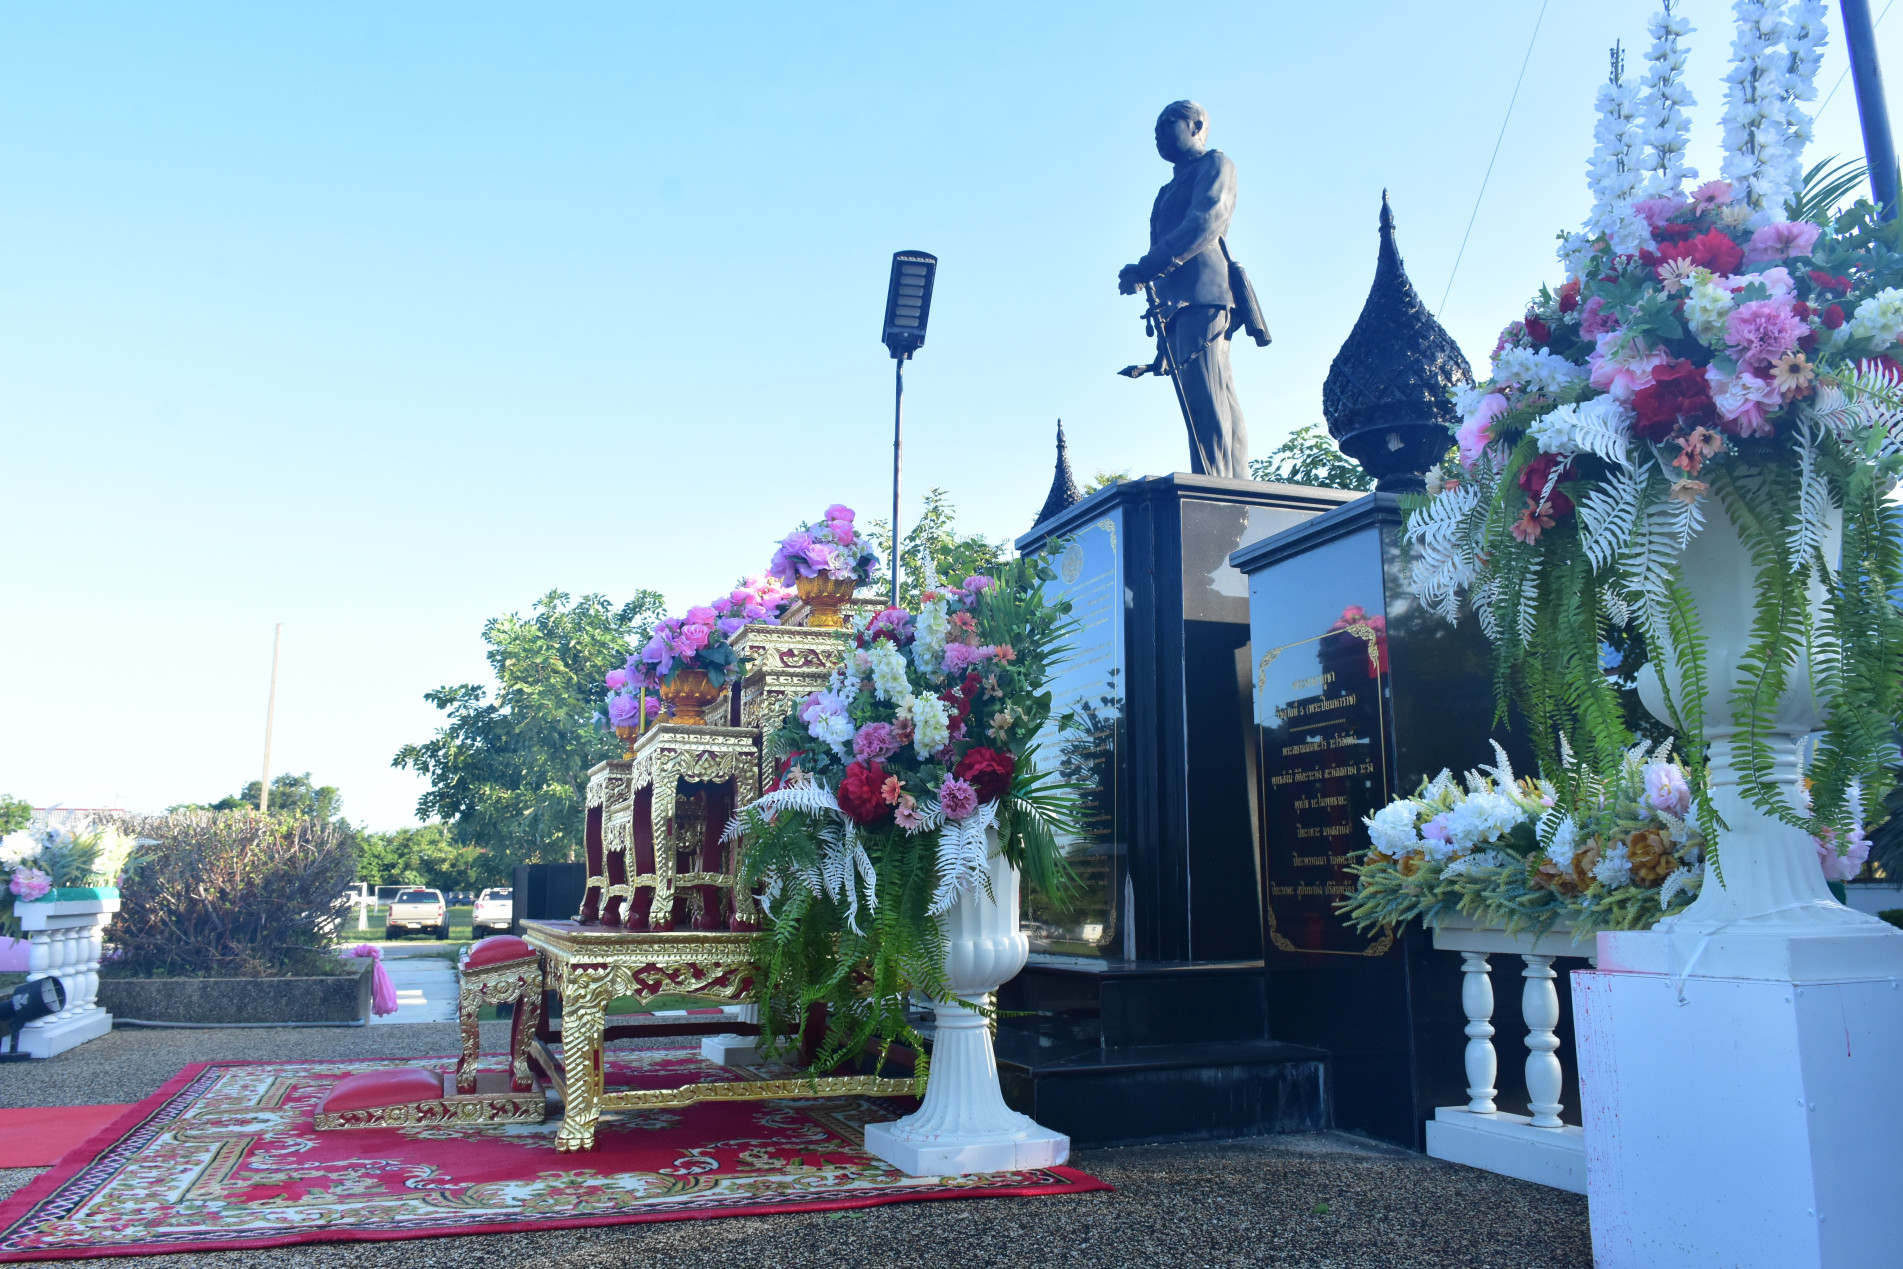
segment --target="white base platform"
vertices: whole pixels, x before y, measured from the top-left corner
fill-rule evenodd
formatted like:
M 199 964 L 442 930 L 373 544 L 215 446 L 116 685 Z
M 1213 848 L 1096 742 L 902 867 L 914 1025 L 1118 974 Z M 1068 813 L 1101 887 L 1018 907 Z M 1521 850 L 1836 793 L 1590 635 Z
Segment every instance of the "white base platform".
M 1895 1178 L 1903 1172 L 1903 1100 L 1896 1097 L 1895 1073 L 1903 1067 L 1903 982 L 1887 977 L 1833 982 L 1691 977 L 1679 988 L 1670 975 L 1580 971 L 1573 978 L 1595 1265 L 1600 1269 L 1652 1269 L 1762 1266 L 1766 1269 L 1857 1269 L 1896 1262 L 1903 1243 L 1903 1205 L 1895 1201 Z
M 112 1029 L 112 1015 L 95 1005 L 91 1005 L 84 1010 L 65 1017 L 56 1016 L 39 1020 L 24 1027 L 17 1037 L 19 1051 L 39 1059 L 50 1058 L 107 1033 Z
M 1439 1107 L 1426 1127 L 1426 1152 L 1430 1156 L 1581 1194 L 1588 1193 L 1584 1136 L 1581 1127 L 1533 1128 L 1530 1117 L 1504 1112 L 1477 1114 L 1460 1107 Z
M 1068 1161 L 1070 1138 L 1034 1124 L 1022 1133 L 978 1138 L 901 1136 L 903 1121 L 867 1125 L 865 1132 L 866 1151 L 913 1176 L 950 1176 L 1056 1166 Z
M 757 1054 L 758 1037 L 726 1033 L 702 1038 L 699 1050 L 703 1059 L 721 1065 L 752 1061 Z

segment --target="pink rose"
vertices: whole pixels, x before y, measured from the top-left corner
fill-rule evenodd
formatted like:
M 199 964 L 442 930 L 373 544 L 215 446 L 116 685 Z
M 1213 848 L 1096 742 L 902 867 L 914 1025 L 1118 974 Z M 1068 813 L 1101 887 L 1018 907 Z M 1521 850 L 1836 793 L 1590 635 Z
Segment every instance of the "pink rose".
M 844 521 L 850 523 L 856 518 L 853 510 L 843 504 L 832 504 L 826 510 L 824 514 L 826 521 Z
M 702 605 L 690 608 L 687 612 L 683 621 L 683 625 L 690 623 L 702 625 L 711 625 L 717 615 L 711 607 Z
M 1737 376 L 1724 376 L 1714 364 L 1705 370 L 1715 408 L 1727 431 L 1740 437 L 1769 436 L 1774 432 L 1765 417 L 1765 406 L 1777 407 L 1782 404 L 1781 396 L 1774 384 L 1742 370 Z
M 1691 804 L 1691 794 L 1682 772 L 1672 764 L 1660 762 L 1646 765 L 1643 772 L 1647 803 L 1656 809 L 1682 817 L 1688 812 Z
M 851 546 L 855 540 L 853 526 L 850 521 L 842 520 L 830 520 L 828 524 L 828 528 L 837 544 Z
M 625 668 L 609 670 L 604 677 L 604 683 L 607 688 L 614 691 L 618 691 L 626 687 L 629 681 L 629 675 Z
M 677 638 L 677 644 L 683 654 L 689 655 L 706 647 L 711 639 L 712 629 L 710 625 L 690 622 L 683 625 Z
M 1641 339 L 1610 333 L 1597 336 L 1597 346 L 1588 358 L 1591 386 L 1607 392 L 1620 401 L 1629 403 L 1635 392 L 1653 385 L 1651 371 L 1671 360 L 1666 351 L 1651 348 Z
M 21 867 L 13 871 L 8 889 L 22 900 L 30 902 L 40 899 L 51 890 L 51 880 L 48 874 L 38 869 Z

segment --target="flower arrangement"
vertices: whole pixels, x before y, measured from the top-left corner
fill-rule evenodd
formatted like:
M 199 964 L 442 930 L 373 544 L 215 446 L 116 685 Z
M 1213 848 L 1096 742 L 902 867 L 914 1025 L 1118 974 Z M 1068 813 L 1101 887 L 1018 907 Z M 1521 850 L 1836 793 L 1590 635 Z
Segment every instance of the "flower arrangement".
M 859 535 L 854 524 L 855 514 L 852 508 L 837 503 L 829 506 L 820 520 L 803 524 L 784 538 L 772 557 L 768 573 L 787 587 L 794 586 L 800 578 L 824 577 L 839 581 L 851 580 L 862 584 L 870 580 L 878 567 L 878 558 Z
M 943 941 L 936 918 L 984 878 L 993 832 L 1010 862 L 1047 893 L 1061 894 L 1068 876 L 1055 838 L 1075 831 L 1076 791 L 1039 769 L 1034 738 L 1051 713 L 1050 677 L 1069 629 L 1069 601 L 1046 601 L 1049 564 L 1025 558 L 951 588 L 927 580 L 917 613 L 894 607 L 856 620 L 840 637 L 850 646 L 825 688 L 808 696 L 765 743 L 781 770 L 773 788 L 741 812 L 728 831 L 747 834 L 746 879 L 760 888 L 768 924 L 760 936 L 762 1027 L 770 1047 L 798 1031 L 811 1004 L 826 1003 L 832 1022 L 815 1068 L 824 1069 L 858 1050 L 870 1036 L 919 1042 L 905 1014 L 910 991 L 943 998 Z
M 723 687 L 730 676 L 743 672 L 730 642 L 748 623 L 774 624 L 797 595 L 768 574 L 755 574 L 708 604 L 690 608 L 684 617 L 663 619 L 643 649 L 629 656 L 625 666 L 606 672 L 608 723 L 614 727 L 638 726 L 642 717 L 642 693 L 660 686 L 682 669 L 704 670 L 713 688 Z M 646 719 L 653 722 L 663 716 L 662 701 L 651 694 L 646 697 Z
M 0 930 L 16 936 L 20 928 L 17 905 L 39 901 L 63 887 L 114 887 L 130 862 L 135 840 L 112 823 L 87 827 L 78 832 L 54 824 L 40 823 L 0 837 L 0 867 L 8 876 L 6 888 L 0 891 Z
M 1635 745 L 1607 777 L 1572 761 L 1571 803 L 1555 782 L 1515 778 L 1506 756 L 1496 744 L 1496 765 L 1467 772 L 1462 783 L 1445 770 L 1410 797 L 1396 800 L 1365 820 L 1372 843 L 1361 864 L 1351 866 L 1358 887 L 1337 906 L 1360 928 L 1401 924 L 1418 915 L 1431 926 L 1455 910 L 1512 932 L 1526 926 L 1541 934 L 1564 919 L 1578 939 L 1595 930 L 1641 928 L 1687 907 L 1703 885 L 1705 836 L 1689 819 L 1693 799 L 1685 768 L 1671 759 L 1669 740 L 1651 750 Z
M 1496 650 L 1500 693 L 1526 715 L 1543 770 L 1565 773 L 1562 740 L 1611 771 L 1633 743 L 1614 681 L 1601 672 L 1605 632 L 1627 629 L 1657 669 L 1716 869 L 1716 830 L 1702 778 L 1706 641 L 1679 575 L 1679 558 L 1715 505 L 1735 528 L 1756 569 L 1755 616 L 1742 684 L 1730 699 L 1744 793 L 1766 813 L 1821 833 L 1850 831 L 1852 789 L 1874 815 L 1891 782 L 1885 767 L 1903 665 L 1903 622 L 1888 597 L 1903 581 L 1895 509 L 1884 500 L 1903 467 L 1903 256 L 1867 201 L 1834 215 L 1828 210 L 1853 181 L 1798 169 L 1824 27 L 1816 0 L 1788 6 L 1740 0 L 1726 116 L 1725 177 L 1682 192 L 1695 173 L 1683 162 L 1683 19 L 1668 7 L 1653 23 L 1652 68 L 1639 86 L 1625 84 L 1616 56 L 1589 172 L 1595 201 L 1586 229 L 1561 244 L 1568 275 L 1556 292 L 1545 288 L 1498 339 L 1487 381 L 1461 391 L 1456 465 L 1429 474 L 1428 494 L 1411 507 L 1406 533 L 1415 590 L 1430 609 L 1452 622 L 1464 592 Z M 1812 768 L 1816 809 L 1801 817 L 1772 780 L 1772 712 L 1806 649 L 1817 697 L 1833 701 L 1829 726 Z M 1841 566 L 1825 549 L 1841 515 Z M 1813 617 L 1812 591 L 1827 597 Z

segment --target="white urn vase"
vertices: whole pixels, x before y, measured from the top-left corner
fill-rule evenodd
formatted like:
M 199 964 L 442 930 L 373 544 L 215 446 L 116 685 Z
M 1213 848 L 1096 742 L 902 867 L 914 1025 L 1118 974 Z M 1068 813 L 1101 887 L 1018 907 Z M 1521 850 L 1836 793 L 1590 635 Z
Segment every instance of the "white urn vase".
M 1659 937 L 1608 936 L 1613 967 L 1756 979 L 1903 971 L 1903 930 L 1833 902 L 1809 834 L 1761 810 L 1740 789 L 1741 739 L 1732 719 L 1732 698 L 1750 642 L 1755 606 L 1755 567 L 1723 508 L 1711 507 L 1704 529 L 1687 546 L 1679 571 L 1707 640 L 1703 713 L 1711 803 L 1726 827 L 1719 832 L 1718 877 L 1708 870 L 1699 896 L 1686 912 L 1654 928 Z M 1800 744 L 1826 724 L 1829 704 L 1812 693 L 1810 657 L 1800 654 L 1774 712 L 1771 783 L 1794 809 L 1800 805 Z M 1640 680 L 1641 698 L 1655 717 L 1671 722 L 1657 676 L 1649 667 Z M 1842 512 L 1830 512 L 1823 555 L 1834 570 L 1842 553 Z M 1825 595 L 1812 583 L 1813 619 L 1820 618 Z M 1674 700 L 1682 700 L 1682 688 L 1673 672 Z
M 935 1002 L 936 1024 L 926 1095 L 919 1110 L 894 1122 L 867 1125 L 865 1139 L 867 1151 L 913 1176 L 943 1176 L 1055 1166 L 1068 1159 L 1070 1140 L 1006 1106 L 1000 1087 L 989 1022 L 980 1010 L 993 992 L 1023 969 L 1029 953 L 1028 940 L 1019 927 L 1019 873 L 1001 854 L 993 853 L 987 866 L 991 894 L 977 887 L 961 895 L 940 919 L 946 940 L 945 979 L 954 999 Z M 991 851 L 999 849 L 995 833 L 989 835 Z

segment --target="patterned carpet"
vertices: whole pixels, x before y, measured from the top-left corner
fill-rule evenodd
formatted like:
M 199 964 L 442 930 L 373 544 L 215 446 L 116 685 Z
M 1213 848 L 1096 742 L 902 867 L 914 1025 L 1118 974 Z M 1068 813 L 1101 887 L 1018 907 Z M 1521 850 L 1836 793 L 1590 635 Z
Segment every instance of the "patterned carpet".
M 851 1098 L 824 1101 L 724 1102 L 603 1117 L 595 1153 L 559 1156 L 552 1147 L 557 1121 L 452 1130 L 436 1127 L 315 1132 L 311 1115 L 334 1081 L 361 1071 L 449 1063 L 383 1061 L 216 1063 L 192 1066 L 0 1207 L 0 1262 L 497 1232 L 852 1208 L 927 1199 L 1078 1193 L 1109 1187 L 1070 1167 L 932 1180 L 907 1177 L 863 1152 L 862 1125 L 904 1114 L 907 1103 Z M 611 1082 L 639 1087 L 742 1077 L 678 1048 L 615 1054 Z

